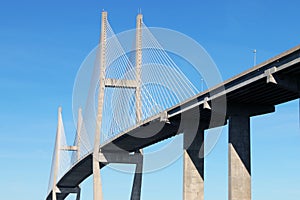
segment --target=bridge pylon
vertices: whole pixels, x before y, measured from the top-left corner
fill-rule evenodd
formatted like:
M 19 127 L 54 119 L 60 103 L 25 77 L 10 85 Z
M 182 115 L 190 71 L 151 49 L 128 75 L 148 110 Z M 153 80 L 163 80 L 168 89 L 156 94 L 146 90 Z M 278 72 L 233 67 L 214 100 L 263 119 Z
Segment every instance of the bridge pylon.
M 93 160 L 92 158 L 93 166 L 93 196 L 94 200 L 101 200 L 103 199 L 102 188 L 99 159 L 98 157 L 99 151 L 100 141 L 101 135 L 102 117 L 104 96 L 105 86 L 105 78 L 106 56 L 106 42 L 107 36 L 106 32 L 107 22 L 107 12 L 103 10 L 102 15 L 101 25 L 100 42 L 100 52 L 98 52 L 97 60 L 98 58 L 100 59 L 100 71 L 99 80 L 98 103 L 96 125 L 93 153 Z M 99 58 L 99 54 L 100 54 L 100 58 Z
M 60 106 L 58 109 L 58 116 L 57 129 L 55 145 L 54 156 L 54 164 L 53 178 L 52 195 L 52 200 L 57 200 L 57 195 L 58 189 L 56 183 L 57 185 L 57 181 L 59 166 L 59 159 L 60 149 L 59 149 L 61 145 L 60 146 L 61 139 L 60 141 L 61 135 L 62 121 L 62 117 L 61 113 L 62 109 Z
M 101 23 L 100 44 L 97 59 L 100 59 L 100 70 L 99 81 L 98 102 L 95 137 L 94 141 L 93 160 L 93 188 L 94 200 L 103 200 L 102 187 L 101 177 L 100 170 L 100 163 L 106 163 L 104 164 L 115 163 L 120 163 L 120 156 L 121 158 L 121 163 L 136 164 L 136 169 L 132 192 L 131 199 L 134 200 L 139 200 L 141 195 L 142 174 L 143 162 L 142 149 L 134 153 L 134 156 L 128 154 L 130 153 L 117 150 L 114 152 L 104 152 L 99 149 L 100 145 L 101 135 L 101 131 L 103 116 L 103 110 L 105 90 L 106 87 L 121 88 L 135 88 L 136 123 L 139 124 L 142 119 L 141 81 L 142 65 L 142 21 L 143 17 L 142 14 L 138 14 L 136 20 L 136 63 L 135 80 L 114 79 L 106 78 L 105 72 L 107 63 L 106 58 L 107 32 L 107 12 L 103 10 L 102 15 Z M 131 159 L 135 156 L 134 160 Z
M 58 109 L 58 116 L 57 129 L 55 145 L 53 161 L 53 176 L 52 174 L 53 179 L 52 186 L 52 200 L 58 200 L 60 196 L 66 193 L 69 194 L 69 193 L 73 193 L 77 194 L 76 200 L 80 200 L 80 193 L 81 191 L 80 186 L 78 186 L 74 188 L 66 188 L 58 186 L 57 183 L 59 175 L 61 156 L 62 151 L 76 151 L 77 155 L 77 159 L 79 158 L 80 154 L 79 150 L 80 144 L 80 140 L 79 140 L 81 129 L 82 120 L 81 111 L 81 107 L 79 110 L 78 115 L 77 130 L 76 137 L 78 138 L 77 141 L 76 146 L 68 146 L 63 143 L 62 138 L 63 136 L 64 138 L 62 114 L 62 109 L 60 106 Z

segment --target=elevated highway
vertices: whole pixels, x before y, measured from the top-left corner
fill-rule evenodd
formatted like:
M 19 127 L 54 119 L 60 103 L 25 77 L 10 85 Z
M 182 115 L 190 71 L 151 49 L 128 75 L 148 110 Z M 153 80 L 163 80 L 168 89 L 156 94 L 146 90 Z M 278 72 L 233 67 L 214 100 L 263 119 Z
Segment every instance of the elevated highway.
M 189 99 L 137 125 L 107 141 L 99 147 L 99 151 L 104 155 L 121 149 L 125 152 L 138 152 L 139 150 L 186 131 L 185 128 L 191 121 L 197 119 L 203 130 L 219 126 L 223 126 L 229 122 L 229 132 L 232 136 L 229 137 L 229 142 L 234 148 L 229 152 L 235 154 L 236 152 L 251 177 L 249 141 L 240 137 L 235 133 L 245 132 L 250 135 L 249 122 L 246 120 L 253 116 L 273 112 L 275 111 L 275 106 L 287 102 L 300 98 L 300 46 L 297 46 L 232 78 Z M 72 166 L 68 172 L 58 181 L 57 186 L 62 192 L 57 194 L 57 200 L 63 200 L 70 193 L 76 192 L 80 183 L 93 174 L 93 156 L 98 157 L 102 155 L 95 155 L 91 152 Z M 245 128 L 242 130 L 232 126 L 236 123 L 241 123 L 245 119 Z M 99 164 L 101 168 L 110 163 L 108 156 L 105 162 L 100 158 Z M 136 159 L 137 153 L 128 155 L 132 162 Z M 52 190 L 45 199 L 52 200 Z M 245 185 L 245 190 L 248 195 L 250 186 Z M 233 165 L 236 161 L 231 157 L 230 165 Z M 127 162 L 119 158 L 119 163 Z M 238 145 L 239 141 L 244 144 L 242 147 Z M 235 187 L 234 183 L 228 188 L 230 189 Z M 233 178 L 232 182 L 236 181 L 233 174 L 231 174 Z M 229 195 L 234 195 L 233 188 Z M 245 118 L 234 118 L 237 116 L 242 116 Z M 233 168 L 231 173 L 236 173 Z M 246 182 L 250 179 L 246 177 Z M 217 116 L 213 118 L 212 115 Z

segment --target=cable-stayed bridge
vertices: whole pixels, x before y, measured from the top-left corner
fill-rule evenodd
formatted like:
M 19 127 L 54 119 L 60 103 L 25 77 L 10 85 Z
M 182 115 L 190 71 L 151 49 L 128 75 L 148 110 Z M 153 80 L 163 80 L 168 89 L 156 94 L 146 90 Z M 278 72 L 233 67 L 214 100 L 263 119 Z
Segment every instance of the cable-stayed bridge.
M 229 124 L 229 181 L 228 194 L 230 200 L 239 199 L 251 200 L 250 117 L 274 112 L 276 105 L 300 98 L 300 46 L 298 46 L 209 89 L 202 91 L 183 73 L 182 69 L 164 49 L 147 26 L 143 22 L 143 17 L 140 13 L 137 17 L 135 35 L 132 51 L 124 51 L 123 45 L 112 29 L 107 19 L 107 12 L 102 12 L 102 18 L 100 43 L 95 52 L 95 59 L 89 87 L 86 95 L 78 110 L 76 137 L 72 146 L 67 144 L 62 117 L 61 108 L 59 108 L 57 133 L 50 178 L 47 199 L 59 200 L 64 199 L 71 193 L 75 193 L 80 200 L 80 183 L 93 174 L 93 182 L 94 200 L 103 199 L 100 169 L 111 163 L 136 164 L 136 171 L 130 199 L 140 199 L 143 169 L 143 148 L 182 133 L 184 136 L 183 199 L 204 199 L 204 130 Z

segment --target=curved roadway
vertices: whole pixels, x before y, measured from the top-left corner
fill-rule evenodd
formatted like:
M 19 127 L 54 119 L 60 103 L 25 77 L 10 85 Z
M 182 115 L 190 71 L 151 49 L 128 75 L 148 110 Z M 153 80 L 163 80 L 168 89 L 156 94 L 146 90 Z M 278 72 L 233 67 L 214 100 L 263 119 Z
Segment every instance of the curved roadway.
M 182 114 L 192 119 L 194 114 L 199 114 L 200 109 L 200 119 L 201 123 L 206 123 L 208 129 L 211 115 L 211 111 L 204 108 L 205 98 L 208 97 L 210 103 L 214 100 L 226 95 L 227 103 L 227 111 L 234 105 L 238 104 L 247 107 L 248 105 L 255 106 L 269 106 L 270 112 L 274 111 L 274 106 L 289 101 L 300 98 L 300 46 L 296 47 L 273 58 L 234 77 L 224 82 L 217 86 L 199 94 L 194 97 L 171 108 L 166 111 L 169 117 L 168 123 L 161 119 L 160 115 L 155 116 L 139 125 L 113 138 L 100 146 L 102 152 L 115 150 L 117 146 L 129 152 L 133 152 L 173 136 L 182 132 L 180 122 Z M 92 152 L 84 157 L 79 161 L 61 178 L 57 184 L 58 188 L 75 188 L 83 181 L 92 174 Z M 268 68 L 277 82 L 277 84 L 267 83 Z M 68 193 L 60 193 L 56 195 L 58 200 L 65 199 Z M 218 122 L 217 126 L 221 126 L 227 123 L 228 112 L 225 115 L 225 120 Z M 52 200 L 52 190 L 45 199 Z M 101 168 L 106 166 L 100 163 Z M 142 138 L 135 136 L 142 136 Z

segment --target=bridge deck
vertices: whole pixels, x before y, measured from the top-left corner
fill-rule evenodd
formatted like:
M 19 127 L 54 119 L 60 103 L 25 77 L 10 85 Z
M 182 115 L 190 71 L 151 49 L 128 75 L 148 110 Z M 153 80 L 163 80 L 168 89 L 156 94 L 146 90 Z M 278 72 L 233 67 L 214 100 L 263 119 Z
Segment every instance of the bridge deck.
M 227 108 L 234 104 L 246 105 L 269 106 L 273 106 L 296 99 L 300 97 L 299 89 L 300 71 L 300 45 L 242 73 L 220 84 L 201 93 L 190 99 L 167 110 L 170 123 L 161 122 L 159 115 L 155 116 L 139 125 L 115 137 L 103 144 L 100 148 L 104 151 L 116 150 L 116 146 L 120 147 L 125 150 L 131 152 L 138 150 L 161 141 L 167 138 L 174 136 L 182 131 L 179 124 L 182 114 L 186 114 L 193 119 L 193 111 L 201 110 L 200 122 L 209 124 L 211 114 L 209 110 L 203 110 L 204 98 L 216 99 L 226 95 L 227 103 Z M 58 183 L 58 187 L 73 188 L 77 186 L 86 178 L 92 174 L 92 154 L 89 154 L 69 170 Z M 284 84 L 267 84 L 265 71 L 277 66 L 277 70 L 274 74 L 278 80 L 284 82 Z M 69 194 L 58 194 L 57 199 L 63 199 Z M 52 200 L 51 192 L 47 197 L 47 200 Z M 224 87 L 224 92 L 220 89 Z M 161 130 L 156 133 L 155 130 Z

